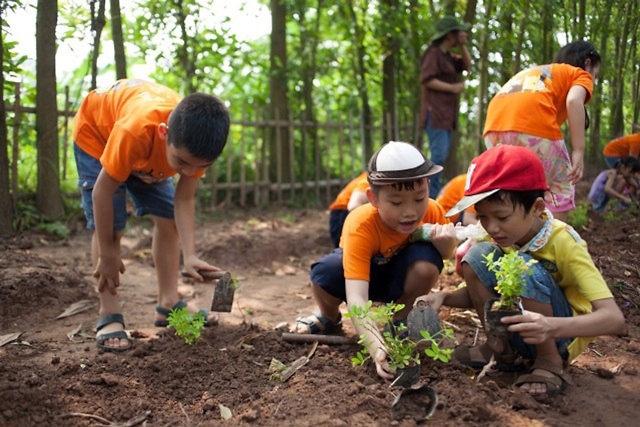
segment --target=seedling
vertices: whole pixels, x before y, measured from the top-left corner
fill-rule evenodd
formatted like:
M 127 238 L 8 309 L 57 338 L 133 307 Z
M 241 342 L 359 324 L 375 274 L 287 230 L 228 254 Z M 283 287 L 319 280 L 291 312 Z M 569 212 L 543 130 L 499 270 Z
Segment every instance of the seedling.
M 201 336 L 201 332 L 204 327 L 205 319 L 201 312 L 191 314 L 185 307 L 180 309 L 173 309 L 167 318 L 168 322 L 168 328 L 174 328 L 176 335 L 182 338 L 187 345 L 191 345 L 197 342 Z
M 497 284 L 494 289 L 500 294 L 498 305 L 498 310 L 509 310 L 517 307 L 517 303 L 526 286 L 525 276 L 533 272 L 528 268 L 538 261 L 532 259 L 525 261 L 516 250 L 515 251 L 505 254 L 497 260 L 494 260 L 495 250 L 489 254 L 484 256 L 488 270 L 495 273 L 497 280 Z
M 403 309 L 405 304 L 388 303 L 374 307 L 372 301 L 368 301 L 364 307 L 352 306 L 345 316 L 362 320 L 368 318 L 372 320 L 374 327 L 379 328 L 390 325 L 381 332 L 370 330 L 380 337 L 380 343 L 387 352 L 390 371 L 394 373 L 399 369 L 420 364 L 420 357 L 419 344 L 430 340 L 430 346 L 425 351 L 425 355 L 434 360 L 439 360 L 446 363 L 451 359 L 452 350 L 441 348 L 441 344 L 445 340 L 455 341 L 452 329 L 443 329 L 432 337 L 427 331 L 420 331 L 423 339 L 416 342 L 409 339 L 406 333 L 407 328 L 405 324 L 396 325 L 392 322 L 394 314 Z M 369 344 L 362 335 L 358 342 L 362 347 L 351 360 L 354 366 L 363 365 L 371 356 L 367 349 Z

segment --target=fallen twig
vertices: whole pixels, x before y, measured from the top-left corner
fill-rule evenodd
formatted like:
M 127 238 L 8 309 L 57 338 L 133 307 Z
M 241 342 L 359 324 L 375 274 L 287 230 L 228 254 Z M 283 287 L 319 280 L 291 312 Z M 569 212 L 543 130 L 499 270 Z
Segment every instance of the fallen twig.
M 476 379 L 476 382 L 480 382 L 480 381 L 486 374 L 496 363 L 494 355 L 492 354 L 491 358 L 488 363 L 484 366 Z

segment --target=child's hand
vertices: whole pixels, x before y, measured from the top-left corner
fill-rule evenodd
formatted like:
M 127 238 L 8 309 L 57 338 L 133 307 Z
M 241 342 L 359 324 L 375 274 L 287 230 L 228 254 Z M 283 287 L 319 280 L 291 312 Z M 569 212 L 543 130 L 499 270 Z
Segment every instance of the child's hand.
M 185 258 L 184 263 L 185 271 L 194 279 L 200 282 L 204 282 L 204 278 L 199 274 L 198 270 L 213 271 L 220 271 L 221 269 L 206 262 L 200 259 L 194 255 Z
M 98 278 L 98 292 L 101 293 L 106 290 L 112 295 L 117 295 L 117 289 L 120 284 L 119 279 L 119 275 L 125 272 L 125 267 L 120 257 L 118 256 L 111 258 L 102 256 L 98 258 L 96 268 L 92 273 L 93 277 Z
M 442 306 L 445 298 L 445 292 L 436 291 L 438 292 L 432 292 L 428 294 L 417 297 L 414 302 L 413 307 L 417 306 L 418 302 L 424 302 L 431 307 L 436 311 Z
M 506 324 L 510 324 L 508 331 L 513 333 L 515 332 L 519 332 L 525 343 L 535 345 L 540 344 L 555 338 L 553 334 L 554 328 L 550 321 L 550 318 L 538 313 L 530 311 L 526 311 L 524 314 L 520 315 L 504 317 L 501 321 Z
M 448 259 L 452 257 L 455 249 L 458 243 L 458 241 L 455 235 L 455 228 L 453 224 L 434 224 L 431 230 L 431 241 L 444 259 Z
M 379 349 L 375 351 L 375 356 L 372 358 L 375 363 L 377 372 L 380 377 L 387 381 L 390 381 L 394 379 L 395 375 L 389 371 L 389 367 L 387 359 L 387 354 L 383 349 L 379 348 Z

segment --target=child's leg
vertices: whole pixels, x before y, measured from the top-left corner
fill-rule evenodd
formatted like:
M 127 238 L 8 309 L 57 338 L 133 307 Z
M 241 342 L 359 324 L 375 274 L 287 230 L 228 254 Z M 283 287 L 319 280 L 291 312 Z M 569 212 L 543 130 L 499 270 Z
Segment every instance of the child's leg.
M 100 161 L 83 151 L 78 145 L 74 143 L 74 155 L 79 178 L 78 182 L 81 192 L 82 204 L 87 222 L 87 228 L 93 230 L 91 249 L 92 262 L 95 269 L 98 263 L 98 242 L 95 227 L 92 194 L 98 176 L 102 169 Z M 113 202 L 114 216 L 114 227 L 113 238 L 117 253 L 120 254 L 120 243 L 126 223 L 126 195 L 124 186 L 120 186 L 114 194 Z M 112 314 L 121 314 L 121 310 L 118 295 L 112 295 L 108 290 L 99 293 L 100 304 L 99 313 L 100 318 Z M 107 348 L 124 349 L 132 346 L 128 339 L 115 337 L 104 340 L 100 345 Z M 124 330 L 124 325 L 119 322 L 111 322 L 100 327 L 96 335 L 98 339 L 105 334 Z
M 290 328 L 290 332 L 303 334 L 314 333 L 329 333 L 338 326 L 341 320 L 341 313 L 339 308 L 343 301 L 346 301 L 345 281 L 342 263 L 342 248 L 337 248 L 332 252 L 323 256 L 311 266 L 311 279 L 312 293 L 315 301 L 318 306 L 318 311 L 306 317 L 299 317 Z
M 102 317 L 111 314 L 121 313 L 121 308 L 118 295 L 113 295 L 107 290 L 99 293 L 100 306 L 99 311 L 99 316 Z M 104 347 L 127 349 L 131 345 L 128 339 L 122 338 L 109 338 L 102 343 Z M 96 335 L 96 339 L 105 334 L 124 330 L 124 325 L 118 322 L 112 322 L 100 328 Z M 93 264 L 96 267 L 98 259 L 98 244 L 95 231 L 94 231 L 91 244 L 91 249 Z M 121 237 L 124 235 L 122 231 L 114 232 L 114 240 L 118 247 L 119 252 Z
M 414 242 L 403 249 L 391 259 L 388 268 L 389 280 L 387 298 L 381 298 L 382 301 L 392 301 L 406 306 L 395 314 L 394 320 L 402 320 L 406 319 L 413 306 L 415 299 L 430 292 L 437 282 L 444 264 L 441 255 L 430 242 Z M 385 285 L 372 277 L 372 287 L 380 288 Z

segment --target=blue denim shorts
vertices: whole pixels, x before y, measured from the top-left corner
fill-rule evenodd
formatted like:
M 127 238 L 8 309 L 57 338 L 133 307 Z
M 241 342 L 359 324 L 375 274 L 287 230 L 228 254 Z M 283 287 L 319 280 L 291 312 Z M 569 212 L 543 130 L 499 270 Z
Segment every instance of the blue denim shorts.
M 403 295 L 405 277 L 407 270 L 412 263 L 419 260 L 427 261 L 433 264 L 441 271 L 443 267 L 442 257 L 435 247 L 430 242 L 415 242 L 407 245 L 390 258 L 377 257 L 371 260 L 369 290 L 369 300 L 386 303 L 398 300 Z M 330 253 L 323 256 L 311 266 L 311 282 L 318 286 L 331 295 L 346 302 L 346 294 L 343 264 L 343 248 L 336 248 Z M 425 283 L 425 294 L 430 290 L 427 283 Z
M 127 216 L 126 207 L 126 194 L 128 193 L 136 209 L 136 215 L 140 216 L 148 214 L 169 219 L 174 218 L 174 197 L 175 191 L 171 177 L 157 183 L 148 184 L 134 176 L 130 176 L 125 182 L 120 184 L 116 190 L 113 200 L 114 216 L 114 231 L 120 231 L 125 228 Z M 82 204 L 87 222 L 87 228 L 91 229 L 95 228 L 92 194 L 95 184 L 102 167 L 100 161 L 83 151 L 78 145 L 74 143 L 74 153 L 78 174 L 78 184 L 81 190 Z
M 531 299 L 541 303 L 551 305 L 554 317 L 573 317 L 573 311 L 562 290 L 550 274 L 544 267 L 542 263 L 535 263 L 530 267 L 531 274 L 526 275 L 526 287 L 522 296 L 527 299 Z M 480 242 L 469 249 L 462 261 L 468 263 L 480 280 L 493 294 L 498 295 L 494 288 L 497 284 L 495 273 L 488 270 L 483 257 L 496 250 L 494 260 L 505 254 L 499 246 L 489 242 Z M 518 352 L 525 357 L 535 359 L 536 355 L 536 349 L 535 345 L 526 344 L 518 333 L 512 333 L 511 338 L 511 343 Z M 565 360 L 568 356 L 567 348 L 574 338 L 561 338 L 556 340 L 556 345 L 559 353 Z M 520 254 L 527 261 L 533 258 L 527 253 Z

